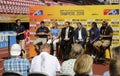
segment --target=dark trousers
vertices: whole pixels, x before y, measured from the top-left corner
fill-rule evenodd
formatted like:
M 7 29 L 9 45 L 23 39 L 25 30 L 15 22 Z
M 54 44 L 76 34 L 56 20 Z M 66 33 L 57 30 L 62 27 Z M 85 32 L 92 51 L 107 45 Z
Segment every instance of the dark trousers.
M 85 47 L 85 42 L 78 42 L 78 44 L 80 44 L 84 49 Z
M 94 45 L 89 42 L 87 42 L 86 45 L 87 50 L 90 54 L 91 55 L 95 55 L 96 54 L 95 50 L 93 46 Z
M 60 48 L 62 52 L 63 58 L 65 60 L 69 58 L 69 54 L 71 50 L 71 42 L 69 41 L 63 41 L 65 40 L 61 41 Z

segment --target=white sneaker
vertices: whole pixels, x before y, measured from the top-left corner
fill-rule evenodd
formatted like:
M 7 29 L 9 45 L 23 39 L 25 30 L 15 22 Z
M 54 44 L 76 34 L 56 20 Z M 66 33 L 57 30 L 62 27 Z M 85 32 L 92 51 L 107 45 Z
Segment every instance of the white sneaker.
M 95 59 L 95 56 L 93 55 L 90 56 L 94 59 Z

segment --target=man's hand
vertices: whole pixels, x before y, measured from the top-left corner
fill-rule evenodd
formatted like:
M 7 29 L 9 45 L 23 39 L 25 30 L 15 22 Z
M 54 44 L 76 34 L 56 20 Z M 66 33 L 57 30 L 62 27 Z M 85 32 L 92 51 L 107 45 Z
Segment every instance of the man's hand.
M 42 32 L 39 34 L 43 35 L 46 33 Z
M 67 41 L 71 39 L 70 38 L 66 38 L 63 40 Z
M 105 35 L 100 35 L 101 40 L 104 36 Z
M 19 33 L 16 34 L 19 35 L 24 34 L 24 32 L 23 32 Z
M 78 41 L 82 42 L 85 40 L 81 39 Z
M 93 43 L 93 40 L 90 40 L 90 43 Z
M 21 57 L 26 58 L 27 58 L 27 54 L 25 50 L 25 52 L 23 51 L 22 50 L 22 54 L 23 56 Z
M 37 35 L 44 35 L 46 33 L 42 32 L 38 32 L 40 33 L 37 33 Z

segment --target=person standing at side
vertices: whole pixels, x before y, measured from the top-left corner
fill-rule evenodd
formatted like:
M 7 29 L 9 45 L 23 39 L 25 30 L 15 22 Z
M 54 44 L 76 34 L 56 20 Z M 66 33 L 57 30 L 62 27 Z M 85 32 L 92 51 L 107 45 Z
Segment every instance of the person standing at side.
M 25 49 L 25 39 L 24 41 L 25 37 L 24 36 L 25 28 L 22 24 L 21 26 L 21 20 L 19 19 L 16 20 L 16 25 L 13 30 L 17 35 L 16 38 L 18 44 L 20 44 L 21 48 L 24 49 Z

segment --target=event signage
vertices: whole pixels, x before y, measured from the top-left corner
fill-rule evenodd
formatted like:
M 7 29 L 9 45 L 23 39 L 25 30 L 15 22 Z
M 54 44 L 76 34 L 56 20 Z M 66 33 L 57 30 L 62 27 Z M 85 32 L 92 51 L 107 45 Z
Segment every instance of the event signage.
M 12 31 L 0 31 L 0 49 L 3 48 L 8 48 L 8 35 L 10 39 L 9 43 L 10 41 L 10 46 L 15 43 L 16 43 L 16 35 L 12 33 L 14 32 Z
M 91 23 L 94 22 L 96 22 L 98 26 L 99 30 L 102 25 L 103 20 L 104 21 L 107 21 L 110 26 L 112 27 L 114 32 L 113 33 L 112 43 L 112 47 L 120 45 L 120 37 L 119 39 L 120 35 L 120 5 L 89 5 L 85 6 L 83 5 L 81 6 L 30 6 L 30 13 L 29 18 L 30 16 L 30 41 L 31 43 L 38 38 L 36 35 L 36 31 L 38 27 L 39 29 L 40 22 L 43 21 L 45 22 L 45 26 L 48 26 L 46 27 L 51 28 L 51 26 L 53 22 L 57 22 L 58 24 L 58 28 L 60 28 L 60 29 L 64 27 L 65 20 L 66 21 L 70 21 L 71 24 L 69 24 L 75 28 L 77 27 L 77 23 L 80 22 L 82 23 L 83 27 L 85 27 L 87 31 L 88 32 L 91 27 Z M 30 51 L 34 50 L 31 47 L 30 46 Z

